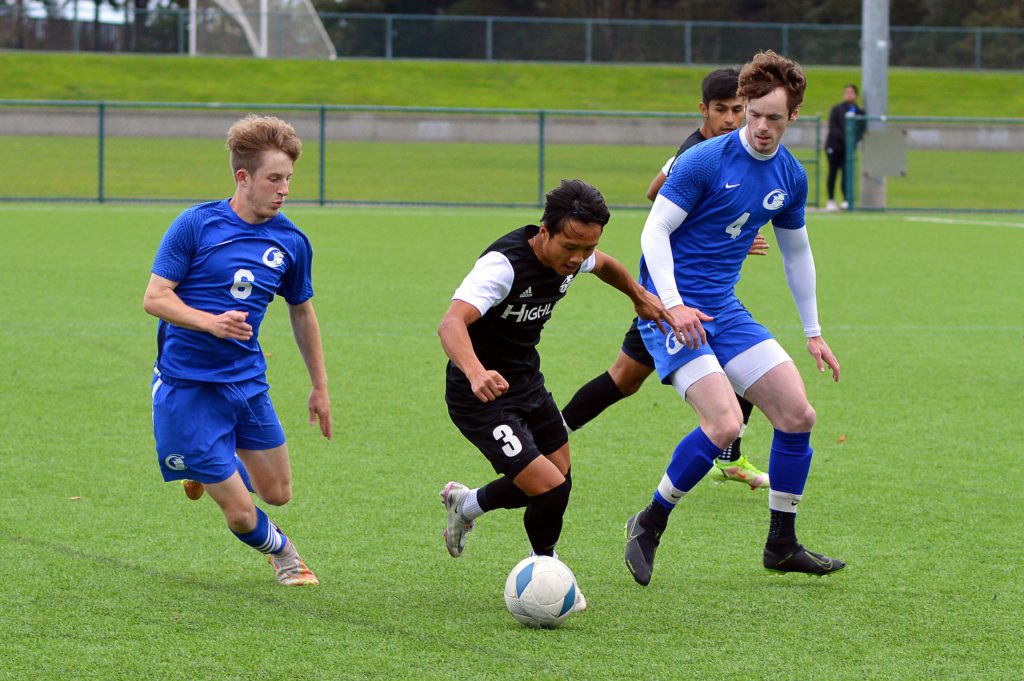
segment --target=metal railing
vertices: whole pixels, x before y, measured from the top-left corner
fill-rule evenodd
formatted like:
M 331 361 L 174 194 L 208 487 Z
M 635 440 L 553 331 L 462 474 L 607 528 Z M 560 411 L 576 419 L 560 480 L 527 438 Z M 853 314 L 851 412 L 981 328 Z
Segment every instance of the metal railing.
M 808 65 L 859 65 L 861 25 L 692 21 L 662 21 L 473 16 L 340 13 L 323 13 L 319 16 L 340 57 L 365 57 L 391 59 L 448 59 L 632 63 L 716 64 L 745 62 L 754 50 L 771 48 Z M 181 9 L 134 10 L 125 2 L 123 24 L 99 23 L 54 17 L 30 18 L 8 6 L 0 7 L 0 48 L 85 51 L 188 52 L 188 11 Z M 894 66 L 1024 70 L 1024 28 L 892 26 L 890 64 Z M 197 17 L 200 22 L 222 23 L 226 15 L 220 10 L 208 10 Z M 276 18 L 287 16 L 267 13 L 272 32 Z
M 647 182 L 700 121 L 700 114 L 557 110 L 371 106 L 0 100 L 0 156 L 19 159 L 19 172 L 5 184 L 1 200 L 176 201 L 216 199 L 224 188 L 224 136 L 231 123 L 250 111 L 279 115 L 293 124 L 316 159 L 316 181 L 311 183 L 309 166 L 302 166 L 290 202 L 326 204 L 463 205 L 542 207 L 548 184 L 564 177 L 582 177 L 600 188 L 611 207 L 643 207 Z M 819 204 L 821 124 L 818 116 L 804 116 L 789 127 L 786 143 L 809 173 L 811 205 Z M 216 174 L 204 175 L 209 165 Z
M 851 209 L 864 210 L 1018 213 L 1024 212 L 1024 196 L 1019 187 L 1024 160 L 1024 118 L 938 117 L 849 115 L 845 120 L 845 156 L 843 174 L 843 191 Z M 888 158 L 887 166 L 901 168 L 885 172 L 881 194 L 872 197 L 873 206 L 861 203 L 861 183 L 872 160 L 868 157 L 872 152 Z M 862 134 L 869 137 L 873 132 L 896 133 L 897 137 L 884 138 L 880 149 L 861 142 Z

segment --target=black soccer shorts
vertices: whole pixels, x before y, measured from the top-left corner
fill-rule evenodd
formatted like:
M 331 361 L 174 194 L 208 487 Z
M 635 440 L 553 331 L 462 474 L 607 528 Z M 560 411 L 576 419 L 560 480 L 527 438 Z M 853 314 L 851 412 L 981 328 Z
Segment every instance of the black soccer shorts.
M 537 457 L 552 454 L 568 442 L 568 435 L 560 412 L 551 394 L 541 381 L 521 393 L 510 392 L 489 403 L 481 402 L 470 393 L 469 397 L 475 404 L 468 400 L 464 394 L 453 395 L 450 388 L 446 397 L 450 418 L 466 438 L 482 452 L 497 473 L 514 478 Z
M 654 360 L 644 344 L 641 334 L 638 329 L 638 318 L 635 317 L 632 321 L 630 328 L 625 334 L 621 348 L 622 352 L 635 361 L 644 365 L 652 369 L 654 368 Z

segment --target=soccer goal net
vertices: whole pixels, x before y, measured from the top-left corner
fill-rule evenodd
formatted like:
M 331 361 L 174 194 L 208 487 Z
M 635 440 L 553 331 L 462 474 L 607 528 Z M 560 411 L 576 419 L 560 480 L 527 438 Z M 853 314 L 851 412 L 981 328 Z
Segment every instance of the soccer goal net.
M 190 54 L 249 54 L 259 57 L 323 58 L 336 59 L 336 50 L 321 21 L 309 0 L 190 0 Z

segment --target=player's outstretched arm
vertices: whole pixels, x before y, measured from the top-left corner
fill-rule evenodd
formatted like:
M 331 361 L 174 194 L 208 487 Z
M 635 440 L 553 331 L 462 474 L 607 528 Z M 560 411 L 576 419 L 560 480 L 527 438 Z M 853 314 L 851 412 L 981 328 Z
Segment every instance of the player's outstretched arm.
M 289 305 L 289 315 L 294 337 L 310 377 L 312 386 L 308 402 L 309 422 L 312 427 L 318 422 L 322 435 L 330 440 L 333 434 L 327 374 L 325 364 L 320 328 L 312 301 L 308 300 L 298 305 Z
M 786 279 L 798 311 L 808 342 L 808 350 L 814 359 L 819 371 L 824 372 L 826 366 L 831 369 L 834 381 L 839 381 L 840 367 L 838 361 L 821 335 L 821 329 L 818 319 L 816 296 L 816 272 L 813 257 L 808 240 L 806 226 L 799 229 L 788 229 L 774 228 L 785 271 Z
M 593 271 L 602 281 L 620 291 L 630 298 L 639 318 L 655 321 L 663 333 L 668 333 L 671 327 L 663 304 L 660 299 L 647 291 L 634 280 L 626 268 L 613 257 L 600 251 L 595 251 L 595 265 Z
M 701 322 L 713 319 L 697 309 L 686 306 L 677 288 L 670 236 L 685 220 L 687 212 L 662 195 L 658 195 L 642 231 L 640 241 L 645 263 L 654 285 L 671 321 L 670 325 L 675 331 L 680 342 L 691 348 L 695 348 L 707 342 L 706 335 Z
M 144 296 L 143 306 L 146 312 L 176 326 L 209 333 L 219 338 L 247 341 L 252 337 L 252 326 L 246 322 L 248 312 L 234 310 L 215 315 L 186 305 L 175 292 L 178 283 L 156 275 L 152 274 Z
M 481 402 L 490 402 L 504 394 L 509 388 L 508 382 L 496 371 L 486 369 L 479 360 L 473 348 L 468 329 L 470 325 L 481 318 L 480 311 L 473 305 L 461 300 L 455 299 L 451 304 L 443 318 L 438 331 L 442 346 L 452 363 L 464 373 L 469 381 L 472 391 Z

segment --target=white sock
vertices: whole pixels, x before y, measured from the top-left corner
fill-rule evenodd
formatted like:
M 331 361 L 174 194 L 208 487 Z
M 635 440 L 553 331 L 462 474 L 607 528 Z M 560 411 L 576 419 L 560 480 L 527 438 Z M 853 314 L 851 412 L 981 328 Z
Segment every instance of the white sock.
M 769 508 L 771 510 L 796 514 L 798 505 L 802 499 L 802 495 L 778 491 L 770 488 L 769 493 Z
M 471 522 L 485 513 L 481 508 L 477 499 L 478 488 L 470 491 L 466 496 L 460 510 L 460 514 L 467 522 Z

